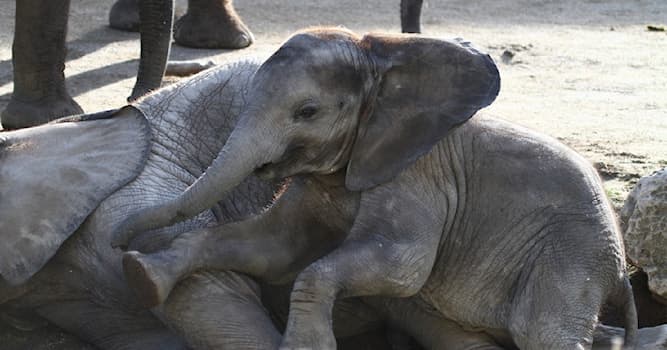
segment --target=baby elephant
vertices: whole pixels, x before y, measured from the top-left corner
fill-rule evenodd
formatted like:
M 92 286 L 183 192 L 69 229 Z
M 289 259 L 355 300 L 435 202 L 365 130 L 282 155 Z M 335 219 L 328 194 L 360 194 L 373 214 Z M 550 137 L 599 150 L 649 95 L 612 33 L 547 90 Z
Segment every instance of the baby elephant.
M 274 281 L 298 272 L 291 295 L 290 313 L 280 349 L 333 349 L 337 346 L 331 329 L 332 307 L 336 298 L 363 297 L 373 304 L 378 300 L 372 296 L 409 297 L 428 314 L 460 324 L 469 346 L 499 349 L 498 344 L 526 349 L 590 349 L 601 306 L 607 300 L 622 307 L 625 314 L 626 346 L 634 345 L 637 323 L 632 293 L 626 274 L 621 238 L 597 174 L 585 159 L 556 141 L 507 122 L 482 116 L 467 121 L 480 109 L 492 103 L 500 88 L 499 72 L 491 58 L 461 41 L 448 41 L 405 35 L 369 34 L 361 37 L 342 29 L 313 29 L 295 34 L 261 66 L 253 78 L 246 107 L 222 151 L 204 174 L 178 198 L 133 214 L 116 231 L 113 245 L 124 247 L 136 233 L 176 223 L 214 205 L 233 187 L 252 174 L 271 179 L 294 177 L 281 196 L 267 212 L 240 222 L 185 234 L 173 242 L 169 250 L 153 254 L 128 253 L 124 259 L 126 274 L 148 305 L 161 302 L 178 279 L 201 267 L 238 270 Z

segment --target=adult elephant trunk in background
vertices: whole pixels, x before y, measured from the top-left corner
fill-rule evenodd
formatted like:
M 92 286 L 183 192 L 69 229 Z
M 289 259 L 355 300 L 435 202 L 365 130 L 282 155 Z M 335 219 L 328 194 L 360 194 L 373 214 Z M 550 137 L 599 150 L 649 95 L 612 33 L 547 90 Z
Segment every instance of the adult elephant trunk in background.
M 170 49 L 172 28 L 173 24 L 173 8 L 174 4 L 173 0 L 141 0 L 139 4 L 141 43 L 141 55 L 137 79 L 131 95 L 128 100 L 132 101 L 152 90 L 159 88 L 165 71 Z
M 179 196 L 165 203 L 145 209 L 130 216 L 115 230 L 116 234 L 112 240 L 112 246 L 124 248 L 135 235 L 142 232 L 174 224 L 194 216 L 207 209 L 212 207 L 228 192 L 249 176 L 259 167 L 272 159 L 272 155 L 276 153 L 264 133 L 257 128 L 247 123 L 243 126 L 237 126 L 228 139 L 225 145 L 203 175 L 191 185 Z M 253 117 L 247 118 L 241 117 L 242 121 L 257 120 Z M 260 143 L 265 145 L 270 147 L 262 147 Z

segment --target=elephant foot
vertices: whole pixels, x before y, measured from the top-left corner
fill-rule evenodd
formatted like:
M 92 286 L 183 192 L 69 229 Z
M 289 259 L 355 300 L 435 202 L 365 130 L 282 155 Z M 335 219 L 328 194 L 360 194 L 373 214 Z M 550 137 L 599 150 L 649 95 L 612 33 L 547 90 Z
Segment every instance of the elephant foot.
M 123 254 L 122 260 L 124 273 L 128 284 L 134 291 L 137 296 L 140 303 L 146 307 L 151 308 L 164 302 L 167 298 L 175 283 L 173 279 L 163 273 L 159 267 L 149 261 L 150 258 L 136 251 L 131 251 Z
M 17 129 L 35 126 L 46 123 L 64 116 L 79 114 L 83 113 L 82 109 L 70 96 L 57 99 L 53 98 L 46 101 L 41 101 L 38 103 L 30 103 L 12 98 L 5 109 L 0 116 L 0 122 L 5 130 Z
M 139 32 L 140 23 L 138 1 L 136 0 L 117 0 L 112 7 L 109 14 L 109 23 L 110 27 L 118 30 L 135 32 Z
M 187 13 L 176 22 L 174 28 L 174 38 L 176 43 L 183 46 L 197 48 L 220 49 L 238 49 L 247 47 L 253 43 L 254 39 L 252 34 L 236 13 L 230 2 L 224 1 L 222 4 L 218 3 L 213 7 L 205 9 L 200 8 L 196 9 L 189 8 Z

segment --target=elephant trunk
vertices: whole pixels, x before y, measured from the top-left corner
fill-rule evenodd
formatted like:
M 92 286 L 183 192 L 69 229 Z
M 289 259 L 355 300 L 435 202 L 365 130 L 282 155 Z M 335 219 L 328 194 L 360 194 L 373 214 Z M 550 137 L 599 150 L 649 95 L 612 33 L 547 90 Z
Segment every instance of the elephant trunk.
M 141 51 L 139 67 L 136 82 L 131 95 L 128 99 L 130 102 L 135 100 L 145 94 L 160 87 L 169 55 L 171 41 L 173 18 L 173 0 L 144 0 L 139 2 L 139 7 L 141 42 Z
M 139 233 L 171 225 L 194 216 L 207 209 L 212 207 L 228 192 L 249 176 L 260 166 L 271 161 L 273 152 L 258 146 L 262 138 L 258 136 L 258 132 L 250 127 L 237 127 L 230 136 L 225 145 L 203 175 L 192 184 L 179 196 L 165 203 L 144 209 L 130 216 L 115 230 L 112 240 L 112 247 L 126 247 L 133 237 Z
M 176 211 L 173 219 L 169 224 L 184 220 L 212 207 L 228 192 L 253 173 L 255 169 L 269 160 L 267 153 L 258 151 L 257 147 L 258 143 L 254 138 L 249 137 L 250 133 L 237 129 L 232 134 L 225 146 L 204 174 L 194 183 L 174 202 Z

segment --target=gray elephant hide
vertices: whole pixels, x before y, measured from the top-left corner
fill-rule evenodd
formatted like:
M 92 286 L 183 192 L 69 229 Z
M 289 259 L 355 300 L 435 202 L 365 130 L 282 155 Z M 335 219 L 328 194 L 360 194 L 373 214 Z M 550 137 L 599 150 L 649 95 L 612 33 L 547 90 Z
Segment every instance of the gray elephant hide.
M 94 115 L 64 119 L 52 124 L 0 134 L 0 239 L 0 275 L 13 286 L 24 282 L 42 267 L 56 252 L 60 246 L 83 222 L 90 213 L 109 195 L 133 179 L 143 167 L 148 149 L 149 129 L 146 120 L 124 109 L 117 112 L 105 112 Z M 32 191 L 32 196 L 19 195 Z M 43 133 L 49 133 L 49 137 L 43 137 Z

